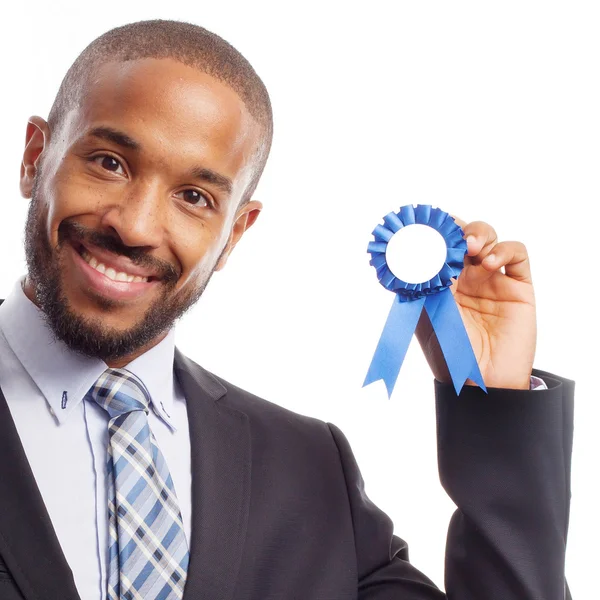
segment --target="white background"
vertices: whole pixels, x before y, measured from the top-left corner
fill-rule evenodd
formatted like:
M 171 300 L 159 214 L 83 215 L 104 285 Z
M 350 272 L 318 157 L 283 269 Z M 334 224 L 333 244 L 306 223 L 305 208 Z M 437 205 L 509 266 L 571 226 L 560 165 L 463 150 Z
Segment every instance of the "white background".
M 446 526 L 453 508 L 437 479 L 432 377 L 416 343 L 411 346 L 394 396 L 388 401 L 382 382 L 360 388 L 393 297 L 378 284 L 365 251 L 372 230 L 384 214 L 410 202 L 434 204 L 467 220 L 484 220 L 494 225 L 502 239 L 524 240 L 532 258 L 538 306 L 539 341 L 535 366 L 577 380 L 572 512 L 566 571 L 575 598 L 590 598 L 599 582 L 598 451 L 598 278 L 600 119 L 600 12 L 594 2 L 307 2 L 149 1 L 139 2 L 27 2 L 22 9 L 2 9 L 0 48 L 3 58 L 2 93 L 0 297 L 4 297 L 23 270 L 22 232 L 27 203 L 18 193 L 18 174 L 27 118 L 33 113 L 46 117 L 64 72 L 86 44 L 109 28 L 135 20 L 160 17 L 192 21 L 216 32 L 236 46 L 253 64 L 271 92 L 276 131 L 271 159 L 256 195 L 266 206 L 261 218 L 237 248 L 226 270 L 214 277 L 202 301 L 178 328 L 178 345 L 200 363 L 238 385 L 292 409 L 337 423 L 350 439 L 373 500 L 393 517 L 397 533 L 410 543 L 412 561 L 442 586 Z

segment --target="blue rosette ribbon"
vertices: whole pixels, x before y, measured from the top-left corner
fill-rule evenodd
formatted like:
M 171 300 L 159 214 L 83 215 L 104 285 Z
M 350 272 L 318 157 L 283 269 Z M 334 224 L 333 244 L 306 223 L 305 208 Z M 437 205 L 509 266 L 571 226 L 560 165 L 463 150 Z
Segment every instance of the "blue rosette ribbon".
M 374 240 L 369 243 L 368 251 L 371 255 L 370 263 L 376 270 L 379 282 L 388 290 L 396 294 L 366 377 L 363 386 L 382 379 L 390 397 L 405 356 L 423 309 L 426 311 L 440 346 L 457 394 L 469 378 L 487 392 L 479 367 L 459 311 L 450 289 L 452 278 L 458 277 L 464 266 L 464 257 L 467 251 L 467 244 L 463 237 L 463 231 L 449 214 L 430 205 L 411 205 L 402 206 L 398 213 L 392 212 L 385 216 L 383 225 L 377 225 L 373 232 Z M 393 274 L 386 261 L 387 244 L 400 229 L 415 224 L 426 225 L 436 230 L 445 240 L 447 251 L 445 262 L 440 271 L 430 280 L 416 284 L 404 282 Z

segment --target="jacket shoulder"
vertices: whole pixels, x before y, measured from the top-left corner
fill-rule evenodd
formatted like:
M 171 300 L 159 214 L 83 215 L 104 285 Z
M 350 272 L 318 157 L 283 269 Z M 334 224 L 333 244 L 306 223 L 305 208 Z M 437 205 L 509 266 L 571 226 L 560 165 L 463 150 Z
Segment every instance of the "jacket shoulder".
M 325 427 L 326 423 L 316 418 L 299 413 L 286 408 L 272 401 L 262 398 L 227 381 L 219 377 L 217 378 L 227 390 L 227 395 L 223 400 L 232 406 L 238 408 L 251 415 L 258 417 L 262 416 L 267 419 L 271 419 L 285 423 L 291 423 L 293 422 L 311 427 Z
M 328 424 L 321 420 L 292 411 L 242 388 L 207 370 L 189 358 L 176 351 L 176 366 L 183 367 L 189 372 L 193 373 L 195 379 L 205 390 L 209 389 L 219 405 L 228 407 L 246 414 L 254 424 L 260 423 L 280 426 L 286 429 L 303 429 L 315 432 L 319 430 L 326 433 L 331 438 Z

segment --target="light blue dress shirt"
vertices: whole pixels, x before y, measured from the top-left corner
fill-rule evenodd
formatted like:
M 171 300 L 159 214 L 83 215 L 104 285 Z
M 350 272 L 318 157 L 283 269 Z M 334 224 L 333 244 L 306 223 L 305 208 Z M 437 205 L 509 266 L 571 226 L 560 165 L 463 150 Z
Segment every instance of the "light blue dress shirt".
M 85 600 L 105 599 L 108 532 L 106 470 L 108 435 L 108 414 L 94 402 L 83 401 L 84 396 L 107 366 L 102 360 L 84 357 L 72 351 L 62 342 L 55 340 L 40 311 L 24 294 L 21 279 L 0 308 L 0 384 L 32 470 L 67 562 L 71 568 L 79 595 Z M 150 426 L 170 469 L 181 510 L 186 538 L 190 541 L 191 521 L 191 465 L 188 420 L 185 400 L 173 374 L 174 329 L 161 342 L 125 367 L 145 382 L 151 396 Z

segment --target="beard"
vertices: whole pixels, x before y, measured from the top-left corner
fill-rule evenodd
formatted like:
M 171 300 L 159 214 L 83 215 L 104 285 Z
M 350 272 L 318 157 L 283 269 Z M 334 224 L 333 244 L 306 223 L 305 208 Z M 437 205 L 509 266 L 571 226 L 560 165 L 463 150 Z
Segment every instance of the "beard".
M 174 290 L 181 273 L 179 269 L 168 263 L 151 256 L 143 248 L 125 246 L 118 237 L 94 230 L 90 230 L 68 220 L 63 221 L 59 226 L 57 247 L 52 249 L 47 235 L 44 220 L 44 205 L 38 190 L 38 177 L 35 178 L 25 229 L 25 250 L 29 281 L 34 293 L 36 303 L 43 313 L 45 320 L 55 337 L 79 354 L 101 359 L 107 362 L 124 358 L 147 346 L 168 331 L 181 316 L 199 300 L 225 249 L 208 272 L 194 288 L 174 294 Z M 136 323 L 125 331 L 107 327 L 100 318 L 92 318 L 75 312 L 69 304 L 61 275 L 62 252 L 66 243 L 87 241 L 98 247 L 128 258 L 137 265 L 153 269 L 159 276 L 162 292 Z M 108 312 L 118 305 L 113 300 L 98 296 L 95 301 L 101 309 Z

